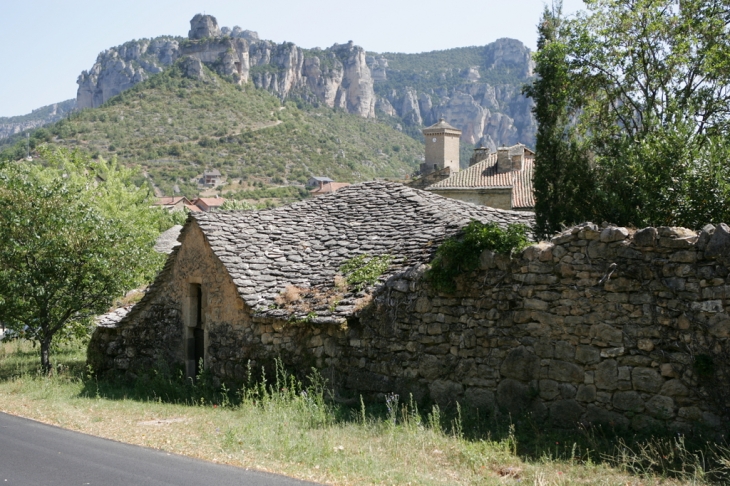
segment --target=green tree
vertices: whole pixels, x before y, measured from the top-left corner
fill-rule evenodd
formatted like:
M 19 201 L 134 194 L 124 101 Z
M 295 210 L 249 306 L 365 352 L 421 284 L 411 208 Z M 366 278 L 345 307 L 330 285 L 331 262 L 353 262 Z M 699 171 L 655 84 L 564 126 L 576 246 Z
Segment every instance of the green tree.
M 9 162 L 0 166 L 0 259 L 0 321 L 17 334 L 39 344 L 43 371 L 50 371 L 50 353 L 53 342 L 74 336 L 83 336 L 88 332 L 92 317 L 107 310 L 115 297 L 149 280 L 164 259 L 153 251 L 154 241 L 170 216 L 151 208 L 151 194 L 147 189 L 134 186 L 130 181 L 132 173 L 113 162 L 92 161 L 76 152 L 41 150 L 44 165 Z
M 570 50 L 568 54 L 570 86 L 578 95 L 572 106 L 579 111 L 576 126 L 579 140 L 589 146 L 594 158 L 597 191 L 592 210 L 595 217 L 621 224 L 683 225 L 693 227 L 728 217 L 727 163 L 727 141 L 730 113 L 730 8 L 725 0 L 586 0 L 587 10 L 566 24 L 562 31 Z
M 558 1 L 550 7 L 545 7 L 538 29 L 538 50 L 535 56 L 535 80 L 523 88 L 523 93 L 535 101 L 533 112 L 538 123 L 536 138 L 536 158 L 533 184 L 535 193 L 536 231 L 539 236 L 545 237 L 559 230 L 561 226 L 581 222 L 590 216 L 591 200 L 594 194 L 593 178 L 586 153 L 573 135 L 572 120 L 576 117 L 568 63 L 569 46 L 565 42 L 561 32 L 561 16 L 562 2 Z

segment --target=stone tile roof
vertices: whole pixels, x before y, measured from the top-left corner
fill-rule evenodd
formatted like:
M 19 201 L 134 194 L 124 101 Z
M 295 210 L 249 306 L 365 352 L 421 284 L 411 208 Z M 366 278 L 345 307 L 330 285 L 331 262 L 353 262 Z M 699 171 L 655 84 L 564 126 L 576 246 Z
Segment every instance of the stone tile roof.
M 179 245 L 178 238 L 182 229 L 182 225 L 174 225 L 163 233 L 158 237 L 154 246 L 154 250 L 160 253 L 170 254 L 175 247 Z
M 485 159 L 464 170 L 454 173 L 449 177 L 433 184 L 425 189 L 426 191 L 442 189 L 467 189 L 512 188 L 512 203 L 513 209 L 529 209 L 535 206 L 532 179 L 534 168 L 534 157 L 525 156 L 522 170 L 497 174 L 497 153 L 492 153 Z
M 191 214 L 203 232 L 214 253 L 226 267 L 246 304 L 254 309 L 255 315 L 285 318 L 306 316 L 314 322 L 343 322 L 355 309 L 355 299 L 364 295 L 342 294 L 337 302 L 327 305 L 323 292 L 332 294 L 340 265 L 355 256 L 367 253 L 372 256 L 391 254 L 394 258 L 392 265 L 380 281 L 406 268 L 430 261 L 435 250 L 444 239 L 456 233 L 472 219 L 500 224 L 521 223 L 534 226 L 533 213 L 500 210 L 468 203 L 413 189 L 397 183 L 376 181 L 351 185 L 336 192 L 274 209 L 250 212 L 229 211 Z M 312 294 L 284 309 L 276 301 L 288 285 L 312 290 Z

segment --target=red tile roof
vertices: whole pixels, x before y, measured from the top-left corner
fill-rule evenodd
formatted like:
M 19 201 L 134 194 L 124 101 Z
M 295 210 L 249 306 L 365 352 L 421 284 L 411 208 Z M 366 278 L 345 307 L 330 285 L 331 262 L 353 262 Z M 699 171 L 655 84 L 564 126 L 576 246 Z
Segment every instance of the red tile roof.
M 350 183 L 328 182 L 322 184 L 321 187 L 315 189 L 310 191 L 310 194 L 315 196 L 319 195 L 332 193 L 342 188 L 350 185 Z
M 153 204 L 156 205 L 175 205 L 182 201 L 185 205 L 190 202 L 183 196 L 163 196 L 158 198 Z
M 220 206 L 224 203 L 226 199 L 224 198 L 218 197 L 215 197 L 211 198 L 197 198 L 192 202 L 196 205 L 199 201 L 210 207 L 216 207 Z
M 185 204 L 185 208 L 192 212 L 202 212 L 202 208 L 201 210 L 198 206 L 191 204 Z
M 535 207 L 532 179 L 534 168 L 534 158 L 526 150 L 522 170 L 497 174 L 497 153 L 492 153 L 486 159 L 464 170 L 455 173 L 445 179 L 431 185 L 425 190 L 452 189 L 483 189 L 512 188 L 512 209 L 530 209 Z

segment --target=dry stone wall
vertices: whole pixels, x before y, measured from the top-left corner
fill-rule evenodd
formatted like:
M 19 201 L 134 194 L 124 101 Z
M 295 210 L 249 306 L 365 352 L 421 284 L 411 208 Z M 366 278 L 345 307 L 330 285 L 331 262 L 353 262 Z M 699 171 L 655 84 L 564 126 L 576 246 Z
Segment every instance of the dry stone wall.
M 639 231 L 587 223 L 570 229 L 511 258 L 483 252 L 480 271 L 461 277 L 454 296 L 436 292 L 423 276 L 428 266 L 421 264 L 390 278 L 369 301 L 352 302 L 361 308 L 344 326 L 250 316 L 246 306 L 221 299 L 217 304 L 230 307 L 224 317 L 207 312 L 207 358 L 211 371 L 222 380 L 241 381 L 250 362 L 255 368 L 278 357 L 290 367 L 306 374 L 311 365 L 319 368 L 335 387 L 340 399 L 375 398 L 391 392 L 449 406 L 458 401 L 480 409 L 515 415 L 526 413 L 555 426 L 571 428 L 583 423 L 640 429 L 667 427 L 684 431 L 701 424 L 724 428 L 728 403 L 727 382 L 730 331 L 728 269 L 730 250 L 730 228 L 709 226 L 699 233 L 681 228 L 647 228 Z M 89 355 L 100 356 L 96 369 L 125 369 L 139 355 L 177 343 L 173 330 L 179 323 L 174 303 L 168 317 L 133 319 L 116 328 L 102 329 L 95 334 Z M 221 293 L 234 286 L 214 272 L 210 275 Z M 187 269 L 201 258 L 193 251 L 179 263 Z M 149 309 L 165 308 L 160 294 Z M 152 333 L 153 345 L 143 343 L 142 332 Z M 174 356 L 157 351 L 158 356 Z

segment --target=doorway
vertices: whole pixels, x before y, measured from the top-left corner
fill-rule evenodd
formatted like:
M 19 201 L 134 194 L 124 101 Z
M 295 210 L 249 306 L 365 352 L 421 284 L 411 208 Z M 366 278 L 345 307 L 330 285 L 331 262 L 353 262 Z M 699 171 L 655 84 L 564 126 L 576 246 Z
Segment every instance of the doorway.
M 205 361 L 205 336 L 203 320 L 203 293 L 201 284 L 197 283 L 191 283 L 189 287 L 189 298 L 187 335 L 186 366 L 186 373 L 189 378 L 196 379 L 202 370 L 203 365 Z

